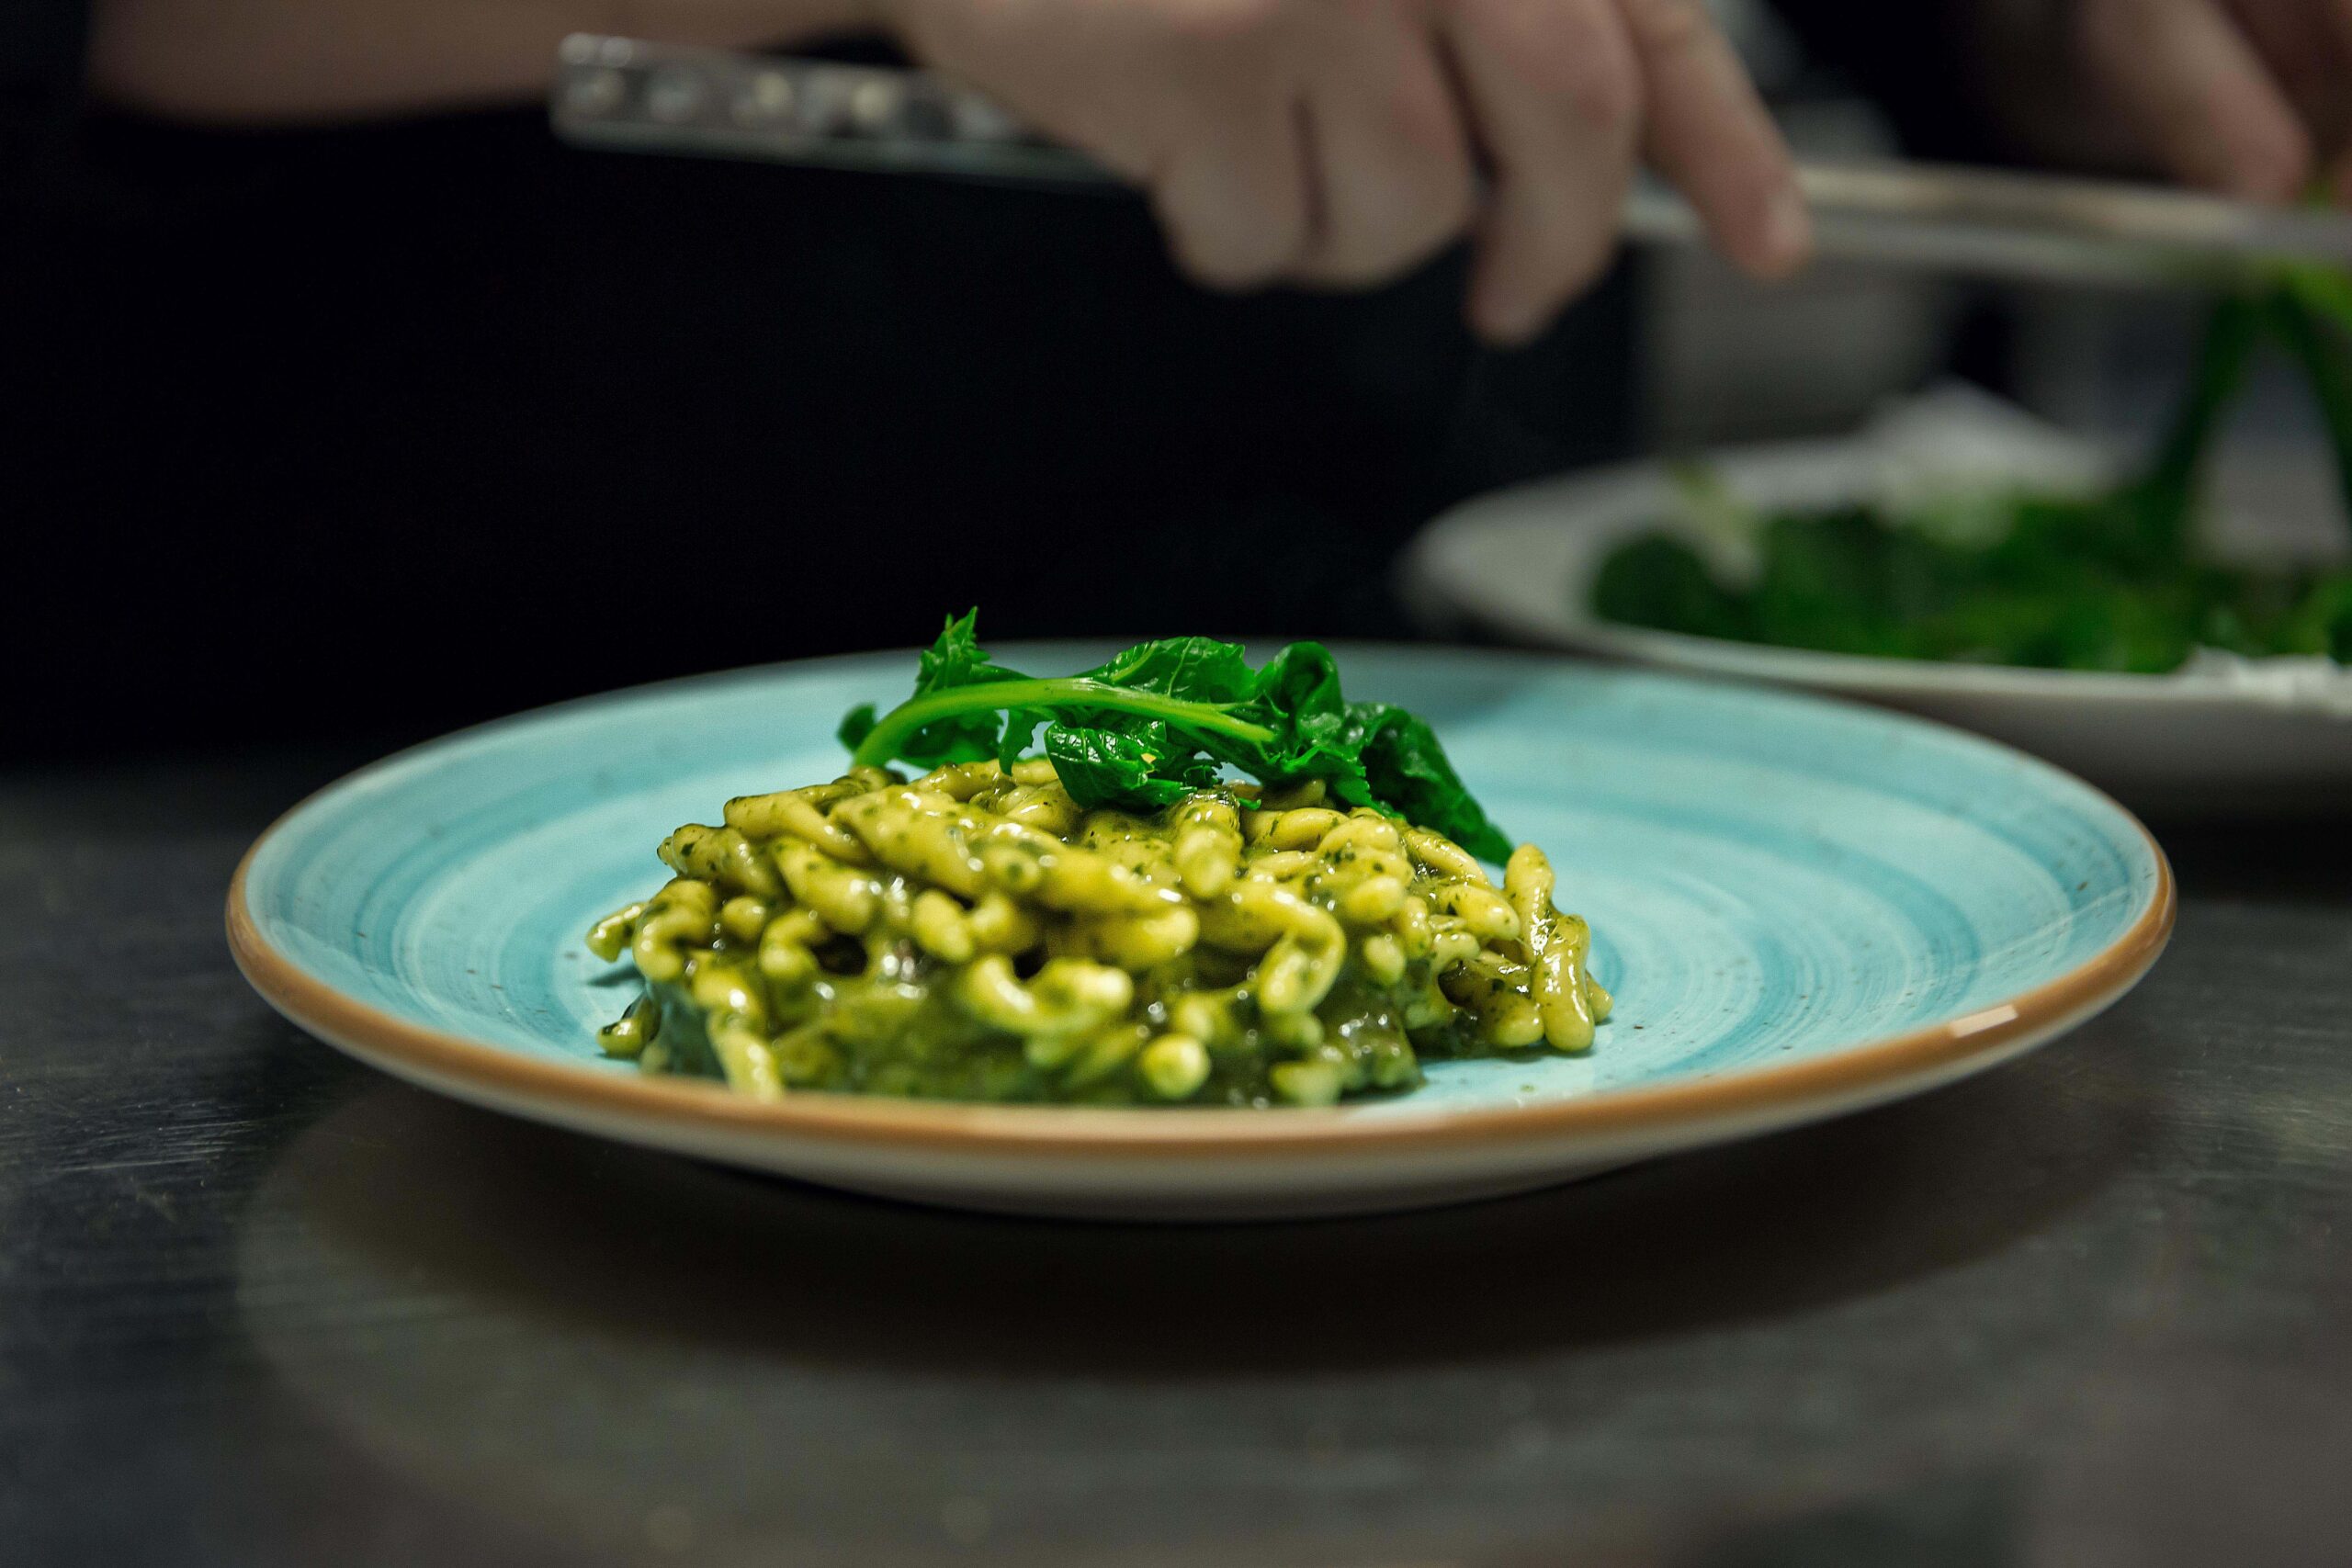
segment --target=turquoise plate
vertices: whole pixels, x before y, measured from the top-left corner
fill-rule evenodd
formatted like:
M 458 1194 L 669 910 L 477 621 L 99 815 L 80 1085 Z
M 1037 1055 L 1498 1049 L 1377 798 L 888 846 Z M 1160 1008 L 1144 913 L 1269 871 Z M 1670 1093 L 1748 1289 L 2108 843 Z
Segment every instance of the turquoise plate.
M 297 807 L 253 846 L 229 893 L 229 933 L 241 967 L 273 1005 L 312 1033 L 396 1075 L 479 1103 L 598 1134 L 870 1191 L 1000 1210 L 1162 1217 L 1357 1212 L 1524 1189 L 1656 1154 L 1818 1118 L 1944 1083 L 2044 1042 L 2115 1000 L 2162 951 L 2174 912 L 2165 857 L 2134 818 L 2074 777 L 2006 748 L 1918 720 L 1831 702 L 1533 657 L 1366 647 L 1341 650 L 1351 694 L 1407 704 L 1434 722 L 1465 778 L 1509 832 L 1541 844 L 1560 870 L 1561 904 L 1591 919 L 1597 971 L 1619 1003 L 1589 1055 L 1436 1065 L 1424 1089 L 1396 1100 L 1317 1111 L 967 1106 L 808 1093 L 758 1105 L 699 1082 L 653 1078 L 600 1056 L 592 1034 L 634 994 L 631 979 L 582 947 L 587 923 L 665 878 L 651 849 L 676 824 L 713 818 L 726 797 L 833 777 L 843 760 L 831 731 L 846 707 L 905 692 L 912 656 L 863 656 L 684 681 L 570 704 L 455 735 L 362 770 Z M 1026 668 L 1081 667 L 1094 650 L 1068 647 L 1011 650 Z

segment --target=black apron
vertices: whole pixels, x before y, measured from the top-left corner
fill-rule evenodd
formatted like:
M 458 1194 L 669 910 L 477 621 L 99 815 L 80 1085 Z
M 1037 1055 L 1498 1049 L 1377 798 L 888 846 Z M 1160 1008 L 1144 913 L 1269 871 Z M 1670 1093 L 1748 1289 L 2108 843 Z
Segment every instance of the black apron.
M 1410 529 L 1464 493 L 1622 450 L 1633 420 L 1624 287 L 1613 281 L 1532 351 L 1489 355 L 1463 329 L 1458 254 L 1375 295 L 1215 297 L 1178 277 L 1140 201 L 933 180 L 581 152 L 554 144 L 537 112 L 513 111 L 327 131 L 222 133 L 106 120 L 78 127 L 63 186 L 18 197 L 0 308 L 9 313 L 7 502 L 31 538 L 9 637 L 38 674 L 7 748 L 51 750 L 431 728 L 609 685 L 775 659 L 927 640 L 944 613 L 979 604 L 985 635 L 1227 633 L 1401 636 L 1388 568 Z

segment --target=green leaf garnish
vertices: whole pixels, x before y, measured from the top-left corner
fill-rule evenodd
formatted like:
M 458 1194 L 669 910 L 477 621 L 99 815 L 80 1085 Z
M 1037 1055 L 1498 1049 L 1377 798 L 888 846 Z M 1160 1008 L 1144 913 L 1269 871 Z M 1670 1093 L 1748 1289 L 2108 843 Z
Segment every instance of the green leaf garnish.
M 922 767 L 993 758 L 1008 762 L 1030 750 L 1043 727 L 1042 749 L 1080 806 L 1155 811 L 1215 783 L 1227 768 L 1273 785 L 1317 780 L 1342 805 L 1374 807 L 1441 833 L 1489 862 L 1506 861 L 1512 846 L 1467 792 L 1427 723 L 1392 704 L 1347 702 L 1329 650 L 1311 641 L 1290 645 L 1261 667 L 1252 667 L 1240 647 L 1203 637 L 1160 639 L 1136 645 L 1092 670 L 1064 677 L 1035 679 L 995 663 L 977 643 L 976 611 L 950 620 L 921 661 L 914 695 L 878 719 L 868 706 L 851 711 L 839 730 L 857 766 L 902 761 Z

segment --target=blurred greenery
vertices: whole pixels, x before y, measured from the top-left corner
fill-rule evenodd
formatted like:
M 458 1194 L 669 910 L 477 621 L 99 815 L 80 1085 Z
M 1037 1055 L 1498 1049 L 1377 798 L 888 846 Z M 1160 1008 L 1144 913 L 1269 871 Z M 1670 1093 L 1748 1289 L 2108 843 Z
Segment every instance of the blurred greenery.
M 1702 535 L 1734 541 L 1756 560 L 1752 579 L 1727 582 L 1683 536 L 1654 532 L 1620 546 L 1604 562 L 1592 590 L 1594 610 L 1620 623 L 1715 637 L 1860 655 L 2098 671 L 2168 672 L 2203 646 L 2245 655 L 2320 654 L 2352 663 L 2352 571 L 2261 572 L 2221 564 L 2205 548 L 2198 501 L 2206 458 L 2254 354 L 2266 342 L 2281 345 L 2303 372 L 2326 419 L 2348 517 L 2352 519 L 2352 280 L 2324 269 L 2279 265 L 2256 288 L 2216 305 L 2188 387 L 2165 435 L 2135 477 L 2094 494 L 1975 491 L 1899 507 L 1875 502 L 1810 511 L 1760 512 L 1747 507 L 1702 466 L 1677 470 L 1686 514 Z

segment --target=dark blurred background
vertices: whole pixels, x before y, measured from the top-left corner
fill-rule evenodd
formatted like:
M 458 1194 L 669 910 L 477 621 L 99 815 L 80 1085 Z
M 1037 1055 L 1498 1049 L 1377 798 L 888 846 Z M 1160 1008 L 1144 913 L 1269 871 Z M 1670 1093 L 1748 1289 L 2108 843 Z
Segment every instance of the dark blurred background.
M 28 104 L 19 96 L 0 267 L 12 693 L 6 755 L 141 752 L 329 738 L 390 744 L 532 704 L 698 670 L 926 639 L 944 612 L 978 603 L 989 636 L 1191 631 L 1406 637 L 1387 563 L 1415 525 L 1476 490 L 1642 449 L 1846 428 L 1886 394 L 1958 371 L 2078 423 L 2128 426 L 2145 416 L 2115 387 L 2163 386 L 2182 330 L 2180 310 L 2006 294 L 1831 268 L 1767 291 L 1699 254 L 1633 258 L 1536 347 L 1508 355 L 1477 349 L 1460 323 L 1458 256 L 1372 297 L 1211 297 L 1178 278 L 1140 202 L 944 182 L 578 152 L 552 142 L 537 107 L 332 130 L 227 132 Z M 1933 39 L 1934 9 L 1808 3 L 1725 13 L 1802 153 L 1999 157 Z

